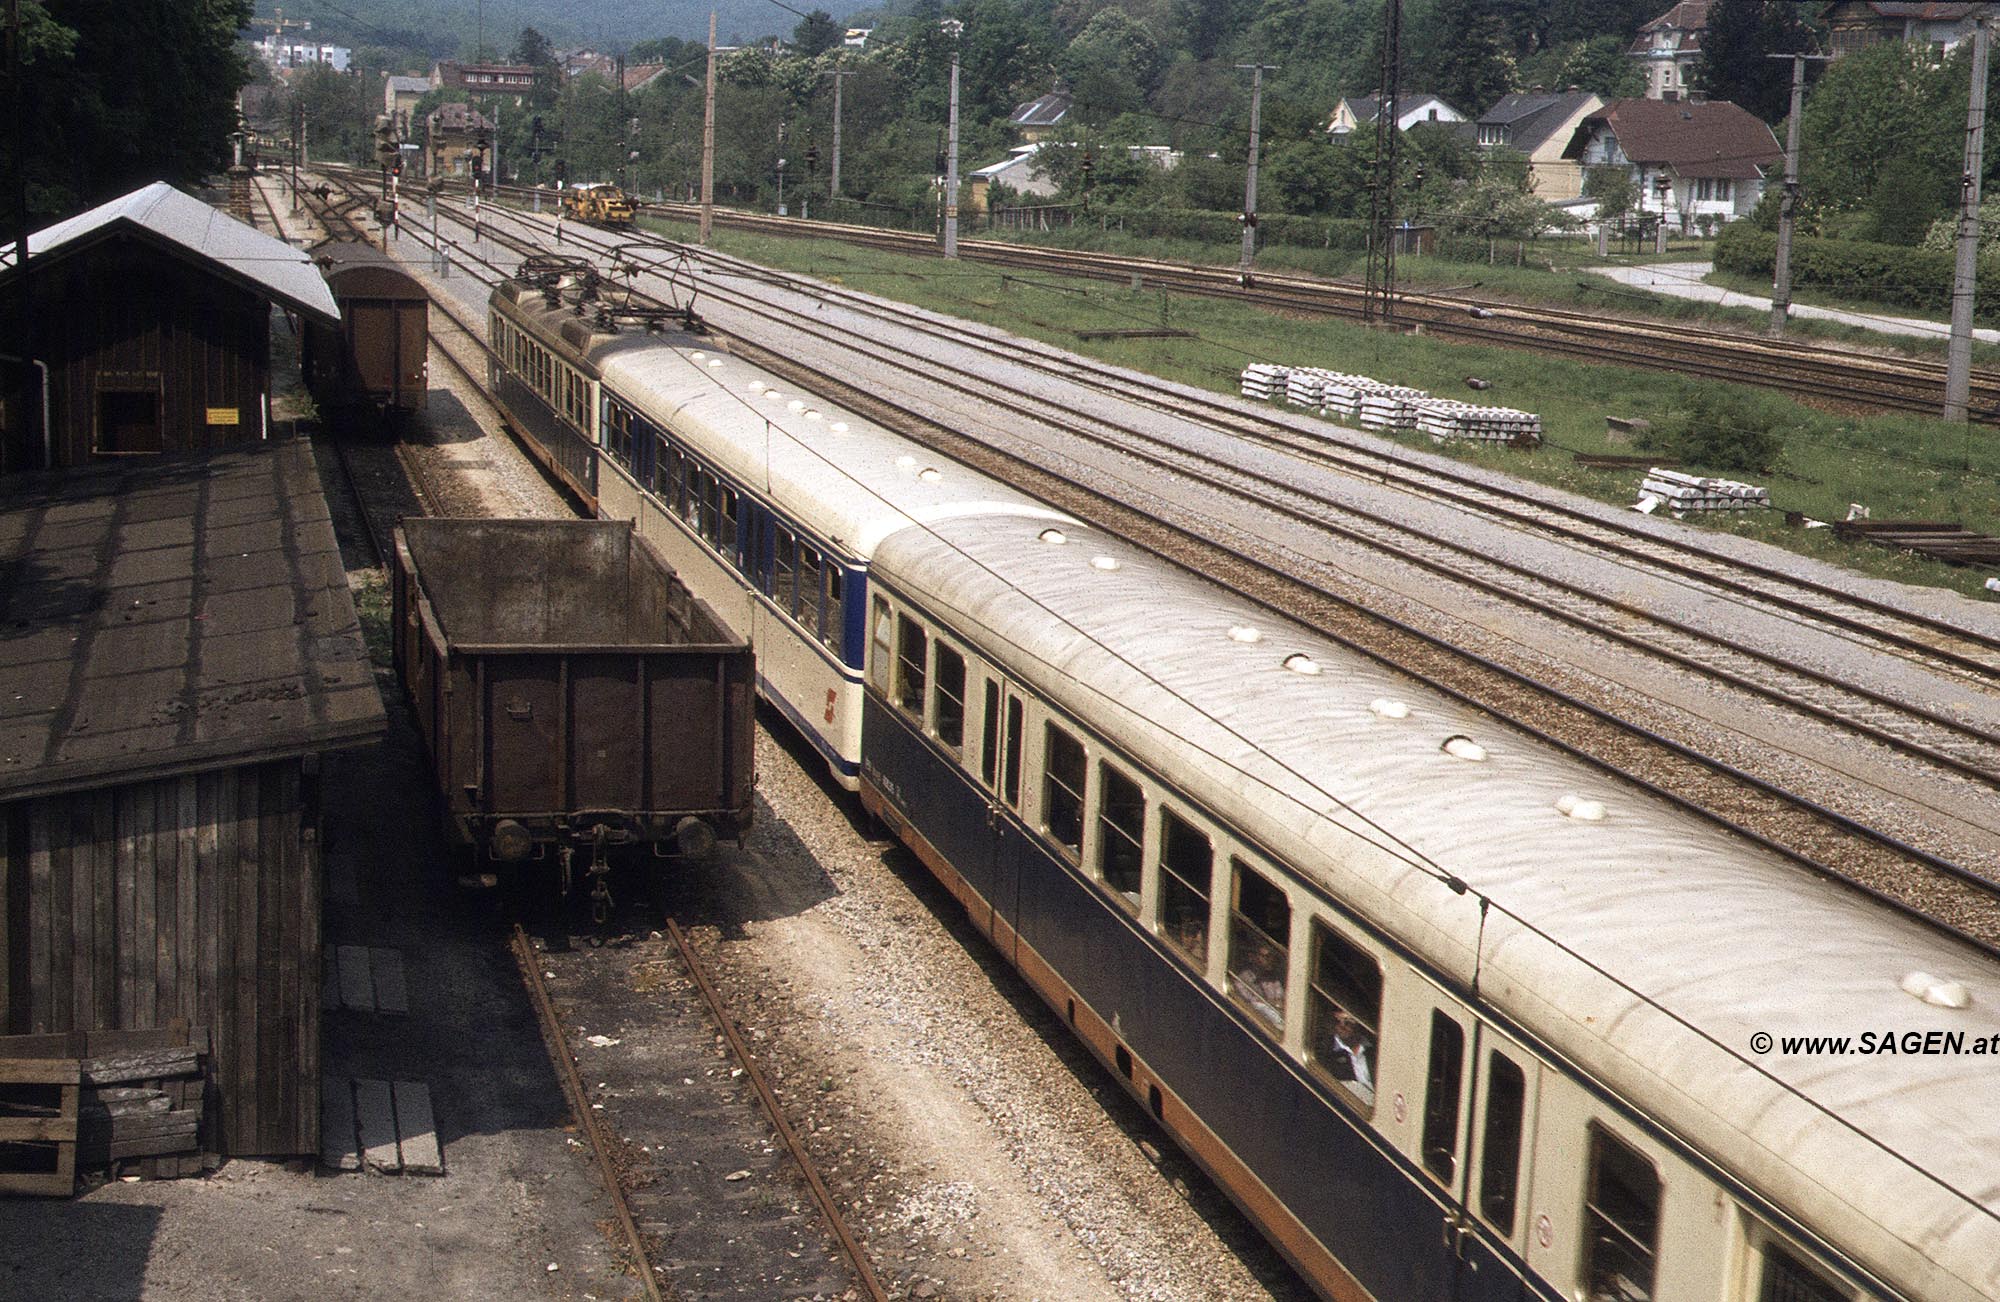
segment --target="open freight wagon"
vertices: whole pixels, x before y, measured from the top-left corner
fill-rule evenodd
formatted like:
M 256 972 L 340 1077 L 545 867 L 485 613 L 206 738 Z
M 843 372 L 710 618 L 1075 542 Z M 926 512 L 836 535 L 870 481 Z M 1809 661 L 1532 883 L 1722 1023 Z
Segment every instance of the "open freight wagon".
M 659 856 L 704 854 L 722 837 L 738 840 L 752 818 L 755 673 L 752 651 L 701 603 L 627 521 L 407 518 L 395 535 L 394 654 L 443 797 L 448 835 L 486 862 L 514 867 L 543 862 L 567 891 L 582 851 L 598 907 L 608 901 L 609 851 L 632 845 Z

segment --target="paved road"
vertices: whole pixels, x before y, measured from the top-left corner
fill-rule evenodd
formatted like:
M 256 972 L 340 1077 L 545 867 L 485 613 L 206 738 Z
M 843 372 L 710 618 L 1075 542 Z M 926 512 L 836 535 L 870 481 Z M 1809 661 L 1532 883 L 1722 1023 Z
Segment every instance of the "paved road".
M 1684 262 L 1631 266 L 1590 267 L 1590 271 L 1631 286 L 1669 295 L 1768 312 L 1772 304 L 1770 297 L 1748 294 L 1705 283 L 1703 278 L 1714 270 L 1713 262 Z M 1824 319 L 1884 333 L 1943 339 L 1949 337 L 1948 323 L 1805 305 L 1794 303 L 1791 310 L 1794 317 Z M 1975 338 L 1986 343 L 2000 342 L 2000 329 L 1974 329 Z

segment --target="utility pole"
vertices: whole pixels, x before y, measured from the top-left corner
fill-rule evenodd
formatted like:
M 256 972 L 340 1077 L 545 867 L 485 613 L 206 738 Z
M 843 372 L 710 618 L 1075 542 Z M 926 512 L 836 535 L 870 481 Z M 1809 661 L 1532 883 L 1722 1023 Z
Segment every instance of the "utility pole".
M 840 177 L 842 114 L 842 92 L 844 79 L 853 75 L 853 71 L 842 67 L 824 71 L 820 74 L 833 77 L 835 81 L 832 144 L 832 158 L 829 196 L 830 204 L 840 196 Z
M 1781 204 L 1771 317 L 1767 333 L 1772 337 L 1783 337 L 1791 303 L 1791 254 L 1799 195 L 1798 162 L 1805 66 L 1808 61 L 1824 61 L 1831 56 L 1788 55 L 1774 54 L 1765 56 L 1772 59 L 1790 59 L 1793 65 L 1786 151 L 1786 161 Z
M 29 215 L 27 196 L 29 175 L 26 97 L 23 93 L 23 39 L 19 0 L 6 0 L 6 54 L 14 178 L 9 197 L 14 230 L 14 266 L 17 270 L 25 266 L 28 257 Z
M 1247 286 L 1250 282 L 1250 272 L 1255 250 L 1258 164 L 1260 149 L 1261 92 L 1263 72 L 1276 69 L 1277 65 L 1258 64 L 1234 65 L 1239 69 L 1252 71 L 1252 99 L 1244 207 L 1242 215 L 1242 241 L 1238 267 L 1239 280 Z
M 1394 226 L 1397 162 L 1400 72 L 1400 35 L 1403 0 L 1386 0 L 1383 9 L 1382 49 L 1376 123 L 1376 164 L 1372 185 L 1367 275 L 1363 317 L 1365 323 L 1389 322 L 1393 315 L 1395 268 Z
M 699 242 L 706 246 L 711 238 L 713 222 L 713 179 L 716 75 L 716 13 L 711 9 L 708 38 L 701 172 L 701 209 L 699 227 Z
M 943 26 L 953 41 L 950 76 L 947 154 L 946 164 L 944 205 L 943 257 L 957 258 L 958 194 L 958 153 L 960 54 L 957 41 L 963 24 L 955 20 L 946 20 Z
M 1967 119 L 1961 206 L 1952 297 L 1951 324 L 1943 416 L 1946 420 L 1967 421 L 1968 409 L 1973 317 L 1979 237 L 1979 214 L 1990 31 L 1987 21 L 1981 18 L 1974 25 L 1970 96 Z

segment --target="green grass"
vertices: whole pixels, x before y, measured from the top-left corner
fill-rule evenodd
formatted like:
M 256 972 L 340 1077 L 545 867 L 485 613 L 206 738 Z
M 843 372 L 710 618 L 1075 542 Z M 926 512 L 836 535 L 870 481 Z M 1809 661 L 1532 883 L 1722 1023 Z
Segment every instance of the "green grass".
M 361 572 L 351 590 L 352 599 L 371 660 L 379 667 L 390 667 L 393 658 L 392 629 L 392 598 L 387 582 L 379 570 L 370 569 Z
M 1159 376 L 1220 392 L 1235 392 L 1241 367 L 1253 361 L 1322 365 L 1419 386 L 1444 396 L 1527 409 L 1543 416 L 1547 442 L 1535 451 L 1432 443 L 1417 435 L 1405 442 L 1626 506 L 1636 498 L 1637 472 L 1579 469 L 1571 454 L 1638 451 L 1607 441 L 1606 416 L 1643 417 L 1660 423 L 1709 381 L 1371 330 L 1340 321 L 1285 316 L 1221 300 L 1012 272 L 864 249 L 831 241 L 766 237 L 718 230 L 714 244 L 726 253 L 973 320 Z M 1779 405 L 1784 452 L 1776 471 L 1756 478 L 1771 488 L 1776 510 L 1695 518 L 1696 527 L 1748 535 L 1874 575 L 1979 594 L 1983 573 L 1833 539 L 1831 530 L 1788 528 L 1785 510 L 1824 520 L 1842 519 L 1852 501 L 1869 506 L 1875 518 L 1951 519 L 1982 532 L 2000 534 L 2000 439 L 1992 431 L 1909 417 L 1842 418 L 1760 391 L 1744 391 L 1746 402 Z M 1152 326 L 1163 322 L 1193 332 L 1192 338 L 1082 341 L 1074 331 Z M 693 239 L 692 228 L 648 221 L 675 239 Z M 1477 393 L 1464 384 L 1473 375 L 1494 385 Z

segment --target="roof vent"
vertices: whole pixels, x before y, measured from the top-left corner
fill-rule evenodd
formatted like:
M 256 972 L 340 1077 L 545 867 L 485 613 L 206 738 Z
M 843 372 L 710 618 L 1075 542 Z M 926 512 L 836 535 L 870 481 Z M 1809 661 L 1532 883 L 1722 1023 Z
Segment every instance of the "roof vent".
M 1589 822 L 1603 821 L 1607 812 L 1603 802 L 1567 793 L 1556 802 L 1556 807 L 1559 812 L 1576 821 Z
M 846 421 L 836 420 L 831 423 L 829 427 L 833 432 L 843 434 L 849 432 L 850 427 Z
M 940 480 L 941 474 L 936 468 L 927 467 L 918 472 L 918 478 L 922 481 L 928 483 L 935 483 Z
M 775 401 L 783 401 L 783 394 L 773 388 L 765 391 L 764 395 L 767 399 Z
M 817 409 L 807 409 L 804 414 L 807 421 L 817 422 L 823 419 L 823 414 Z
M 1483 762 L 1487 757 L 1488 753 L 1485 748 L 1464 735 L 1452 735 L 1442 743 L 1441 750 L 1445 753 L 1460 759 L 1473 762 Z
M 766 388 L 765 381 L 752 379 L 748 385 L 748 389 L 754 393 L 763 391 Z
M 1387 720 L 1400 720 L 1409 717 L 1411 707 L 1404 701 L 1383 697 L 1370 701 L 1369 710 L 1378 717 Z
M 1246 644 L 1254 644 L 1262 640 L 1262 633 L 1254 627 L 1239 625 L 1231 627 L 1228 631 L 1229 638 L 1236 642 Z
M 796 413 L 804 410 L 806 405 L 802 400 L 794 399 L 788 402 L 787 406 L 789 410 Z
M 1038 539 L 1045 544 L 1058 546 L 1066 544 L 1068 540 L 1066 535 L 1059 529 L 1053 528 L 1048 528 L 1041 531 L 1038 535 Z
M 1284 667 L 1295 673 L 1306 676 L 1317 676 L 1322 672 L 1321 667 L 1311 656 L 1303 653 L 1293 653 L 1285 658 L 1283 662 Z
M 1970 993 L 1962 982 L 1938 978 L 1922 971 L 1912 971 L 1901 980 L 1900 989 L 1930 1005 L 1953 1009 L 1965 1009 L 1971 1002 Z
M 1093 568 L 1103 572 L 1112 572 L 1121 569 L 1121 564 L 1116 558 L 1108 556 L 1095 556 L 1090 562 Z
M 706 354 L 701 351 L 694 351 L 689 354 L 690 359 L 696 362 L 701 362 L 705 360 Z
M 712 358 L 705 364 L 711 369 L 720 369 L 723 365 L 721 358 Z

